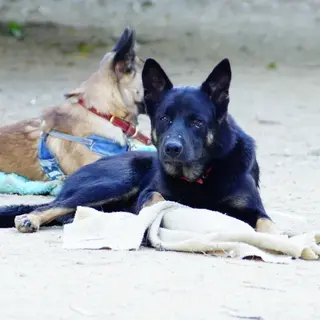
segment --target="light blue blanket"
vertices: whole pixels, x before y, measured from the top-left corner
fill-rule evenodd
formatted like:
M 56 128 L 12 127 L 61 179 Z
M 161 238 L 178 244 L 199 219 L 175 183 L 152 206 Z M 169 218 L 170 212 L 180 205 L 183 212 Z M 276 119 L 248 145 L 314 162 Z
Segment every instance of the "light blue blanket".
M 31 181 L 24 177 L 13 173 L 7 174 L 0 171 L 0 193 L 5 194 L 31 195 L 47 195 L 56 196 L 59 192 L 62 185 L 63 181 L 58 180 L 52 181 Z M 132 146 L 130 150 L 145 151 L 156 151 L 155 146 L 142 146 Z
M 61 188 L 62 182 L 60 181 L 31 181 L 24 177 L 16 174 L 15 173 L 7 174 L 0 171 L 0 193 L 8 194 L 29 195 L 49 195 L 56 196 Z

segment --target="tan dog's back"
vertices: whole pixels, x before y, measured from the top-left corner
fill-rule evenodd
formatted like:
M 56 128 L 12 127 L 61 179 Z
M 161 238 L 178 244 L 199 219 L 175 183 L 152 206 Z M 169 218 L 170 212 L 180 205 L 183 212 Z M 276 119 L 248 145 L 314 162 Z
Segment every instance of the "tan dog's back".
M 39 165 L 38 161 L 37 144 L 40 133 L 40 119 L 33 119 L 31 120 L 23 121 L 0 128 L 0 170 L 6 173 L 16 173 L 32 180 L 44 180 L 45 176 Z

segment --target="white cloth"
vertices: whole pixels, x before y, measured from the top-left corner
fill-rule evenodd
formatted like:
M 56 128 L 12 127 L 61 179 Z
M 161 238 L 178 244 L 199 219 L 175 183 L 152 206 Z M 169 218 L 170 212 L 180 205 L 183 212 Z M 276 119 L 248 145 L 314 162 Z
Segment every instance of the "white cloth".
M 163 201 L 141 210 L 139 215 L 122 212 L 102 213 L 94 209 L 86 207 L 78 207 L 75 216 L 74 223 L 64 226 L 63 249 L 100 249 L 107 248 L 113 250 L 136 250 L 140 248 L 143 237 L 146 231 L 148 239 L 152 247 L 162 250 L 168 250 L 211 254 L 215 256 L 238 258 L 239 259 L 254 257 L 266 262 L 281 263 L 288 263 L 294 258 L 313 260 L 319 259 L 320 249 L 317 245 L 320 241 L 320 232 L 307 232 L 289 238 L 287 235 L 274 235 L 257 232 L 247 224 L 241 221 L 220 213 L 203 209 L 196 209 L 173 202 Z

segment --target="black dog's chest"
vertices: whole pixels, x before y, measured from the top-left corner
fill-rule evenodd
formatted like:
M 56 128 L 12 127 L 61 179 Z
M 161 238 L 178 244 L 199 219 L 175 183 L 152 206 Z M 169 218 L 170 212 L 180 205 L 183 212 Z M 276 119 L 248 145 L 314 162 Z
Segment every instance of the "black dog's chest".
M 216 183 L 212 178 L 211 181 L 204 180 L 202 184 L 196 182 L 178 181 L 175 183 L 169 183 L 163 184 L 160 188 L 160 193 L 164 196 L 166 200 L 175 201 L 188 206 L 192 207 L 201 208 L 205 208 L 213 210 L 218 210 L 219 204 L 226 194 L 227 192 L 225 185 L 219 184 L 217 179 Z
M 221 196 L 221 190 L 218 190 L 213 186 L 208 187 L 204 186 L 195 186 L 191 188 L 190 192 L 184 192 L 186 193 L 180 195 L 182 199 L 182 203 L 191 207 L 201 208 L 205 208 L 214 210 L 220 201 L 222 197 Z

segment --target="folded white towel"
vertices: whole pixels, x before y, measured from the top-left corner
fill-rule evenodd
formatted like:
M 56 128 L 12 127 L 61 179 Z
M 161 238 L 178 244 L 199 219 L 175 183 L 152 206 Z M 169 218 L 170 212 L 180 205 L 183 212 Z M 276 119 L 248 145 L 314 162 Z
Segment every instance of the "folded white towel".
M 162 250 L 168 250 L 189 252 L 206 253 L 216 256 L 237 258 L 241 259 L 255 257 L 267 262 L 280 263 L 288 263 L 294 258 L 300 258 L 310 260 L 317 260 L 320 255 L 320 249 L 317 245 L 320 241 L 320 233 L 314 232 L 307 232 L 290 238 L 286 235 L 274 235 L 257 232 L 247 224 L 241 221 L 220 213 L 208 210 L 191 208 L 175 202 L 164 201 L 143 209 L 138 216 L 125 212 L 102 213 L 89 207 L 78 207 L 73 223 L 64 227 L 63 248 L 68 249 L 99 249 L 106 248 L 114 250 L 138 250 L 146 230 L 149 243 L 155 248 Z M 280 218 L 289 220 L 290 216 L 278 215 Z M 271 216 L 274 220 L 277 213 Z

